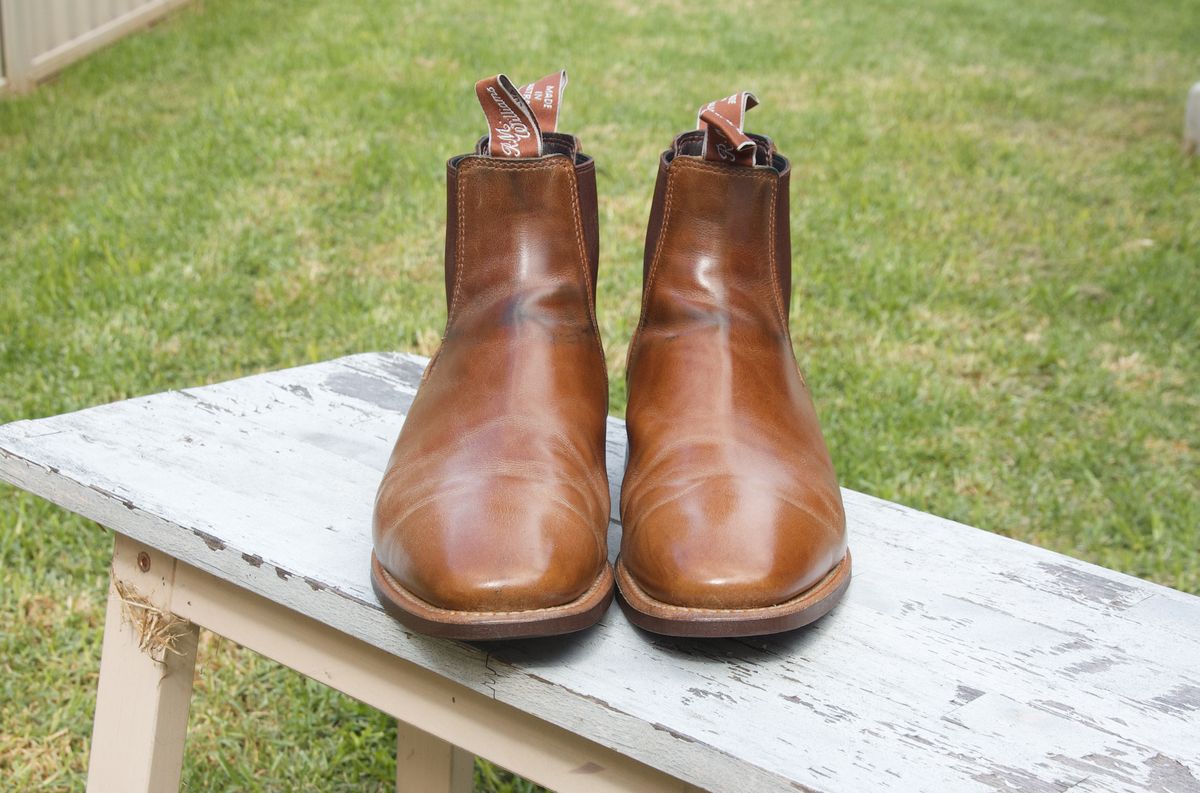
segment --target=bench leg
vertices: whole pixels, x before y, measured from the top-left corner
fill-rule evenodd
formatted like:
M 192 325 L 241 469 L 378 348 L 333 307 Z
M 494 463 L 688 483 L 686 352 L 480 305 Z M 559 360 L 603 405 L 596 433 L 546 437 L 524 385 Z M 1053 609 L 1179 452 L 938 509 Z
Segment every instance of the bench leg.
M 397 721 L 397 764 L 396 793 L 469 793 L 473 792 L 474 756 L 466 751 L 403 722 Z
M 116 534 L 106 615 L 101 665 L 89 764 L 87 791 L 92 792 L 155 793 L 178 790 L 194 671 L 198 633 L 197 626 L 175 617 L 169 610 L 177 562 L 171 558 Z

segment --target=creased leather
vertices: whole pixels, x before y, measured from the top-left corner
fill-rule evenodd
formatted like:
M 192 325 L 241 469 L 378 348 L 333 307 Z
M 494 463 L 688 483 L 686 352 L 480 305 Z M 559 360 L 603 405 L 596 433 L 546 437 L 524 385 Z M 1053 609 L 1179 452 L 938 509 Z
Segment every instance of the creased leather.
M 449 315 L 444 340 L 429 366 L 396 443 L 375 502 L 373 541 L 378 560 L 403 587 L 436 607 L 484 613 L 531 610 L 562 605 L 582 595 L 605 567 L 609 498 L 605 465 L 607 375 L 594 313 L 595 241 L 594 169 L 590 159 L 553 154 L 538 158 L 501 160 L 473 154 L 452 159 L 448 166 L 451 227 L 447 229 Z M 574 152 L 578 144 L 557 141 Z M 592 179 L 590 193 L 580 184 Z
M 628 416 L 629 456 L 622 492 L 622 563 L 647 594 L 670 605 L 710 609 L 752 609 L 781 604 L 815 585 L 846 553 L 845 517 L 837 480 L 808 389 L 798 369 L 788 330 L 790 249 L 787 245 L 788 163 L 763 139 L 774 168 L 711 163 L 699 157 L 700 134 L 686 133 L 662 156 L 647 242 L 647 266 L 642 315 L 628 355 Z

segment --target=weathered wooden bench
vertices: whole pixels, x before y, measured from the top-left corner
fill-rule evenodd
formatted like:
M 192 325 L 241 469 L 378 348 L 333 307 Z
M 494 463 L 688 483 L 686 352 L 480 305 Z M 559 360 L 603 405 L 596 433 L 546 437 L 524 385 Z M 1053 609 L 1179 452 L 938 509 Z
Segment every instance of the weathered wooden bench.
M 856 571 L 846 598 L 827 619 L 794 634 L 754 640 L 667 640 L 632 629 L 615 606 L 596 629 L 570 637 L 474 646 L 413 635 L 380 610 L 368 576 L 370 510 L 377 481 L 422 371 L 425 359 L 400 354 L 366 354 L 200 388 L 169 392 L 0 428 L 0 477 L 113 529 L 116 536 L 88 789 L 130 793 L 178 787 L 198 627 L 205 627 L 393 715 L 401 722 L 397 788 L 408 791 L 469 791 L 471 756 L 477 754 L 559 791 L 1055 791 L 1195 791 L 1200 784 L 1200 598 L 851 491 L 845 492 Z M 624 439 L 623 424 L 614 418 L 609 433 L 609 474 L 616 504 Z M 610 547 L 617 549 L 621 526 L 613 522 Z

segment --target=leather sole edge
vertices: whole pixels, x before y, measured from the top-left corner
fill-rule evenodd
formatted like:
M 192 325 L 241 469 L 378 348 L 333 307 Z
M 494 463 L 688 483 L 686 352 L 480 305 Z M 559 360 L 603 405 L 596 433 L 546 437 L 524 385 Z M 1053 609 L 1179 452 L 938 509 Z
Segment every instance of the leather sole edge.
M 428 603 L 403 587 L 382 565 L 372 551 L 371 560 L 371 578 L 373 588 L 384 610 L 406 627 L 427 636 L 468 641 L 503 640 L 552 636 L 576 632 L 592 626 L 602 618 L 614 596 L 615 586 L 612 566 L 606 562 L 598 577 L 585 592 L 573 601 L 559 606 L 538 609 L 498 612 L 479 612 L 443 609 Z
M 620 604 L 627 617 L 634 625 L 651 632 L 667 636 L 701 638 L 727 638 L 764 635 L 785 632 L 810 624 L 829 612 L 841 598 L 849 584 L 851 576 L 851 555 L 848 549 L 842 560 L 816 584 L 788 601 L 770 607 L 739 609 L 714 609 L 677 606 L 657 600 L 644 592 L 618 558 L 616 566 L 616 578 Z

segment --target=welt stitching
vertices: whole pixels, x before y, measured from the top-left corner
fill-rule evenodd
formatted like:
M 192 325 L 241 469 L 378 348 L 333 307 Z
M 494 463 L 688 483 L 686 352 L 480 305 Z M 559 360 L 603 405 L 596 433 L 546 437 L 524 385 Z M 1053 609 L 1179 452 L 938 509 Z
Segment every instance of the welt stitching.
M 582 235 L 582 215 L 578 199 L 578 179 L 572 166 L 569 178 L 574 230 L 577 245 L 585 284 L 589 300 L 595 300 L 594 288 L 591 282 L 587 257 L 586 244 Z M 594 323 L 596 318 L 592 312 L 593 306 L 589 302 L 589 313 L 592 317 Z
M 776 313 L 780 320 L 782 331 L 790 339 L 790 331 L 782 305 L 784 298 L 778 275 L 778 270 L 776 244 L 778 179 L 771 186 L 771 203 L 769 227 L 769 266 L 773 291 L 775 299 Z
M 607 364 L 602 341 L 595 312 L 595 294 L 594 287 L 591 283 L 586 245 L 582 233 L 582 215 L 578 199 L 578 179 L 573 164 L 569 174 L 569 179 L 575 235 L 578 249 L 580 255 L 579 262 L 586 288 L 588 313 L 590 318 L 604 368 L 604 374 L 607 394 L 608 386 Z
M 751 169 L 744 166 L 720 165 L 692 158 L 683 160 L 676 159 L 679 168 L 703 170 L 739 178 L 773 179 L 776 174 L 773 170 L 755 168 Z
M 460 167 L 455 178 L 456 222 L 455 267 L 454 282 L 448 307 L 446 325 L 440 342 L 422 376 L 421 382 L 422 386 L 431 374 L 445 345 L 455 313 L 458 302 L 463 271 L 464 209 L 464 193 L 463 186 L 467 172 Z
M 662 250 L 671 215 L 671 208 L 674 187 L 676 182 L 669 168 L 667 174 L 667 190 L 664 203 L 664 208 L 650 269 L 644 285 L 642 300 L 642 309 L 638 325 L 631 340 L 626 362 L 626 376 L 628 377 L 637 343 L 646 323 L 648 307 L 652 288 L 656 279 Z
M 457 220 L 455 260 L 455 276 L 450 305 L 448 309 L 447 328 L 447 335 L 452 321 L 456 313 L 456 308 L 458 304 L 465 258 L 463 245 L 465 234 L 465 197 L 466 192 L 463 188 L 471 169 L 463 169 L 461 165 L 456 180 L 456 202 Z
M 495 170 L 514 169 L 537 170 L 548 170 L 558 167 L 552 162 L 504 160 L 479 160 L 468 161 L 460 165 L 460 169 L 465 168 L 472 170 Z

